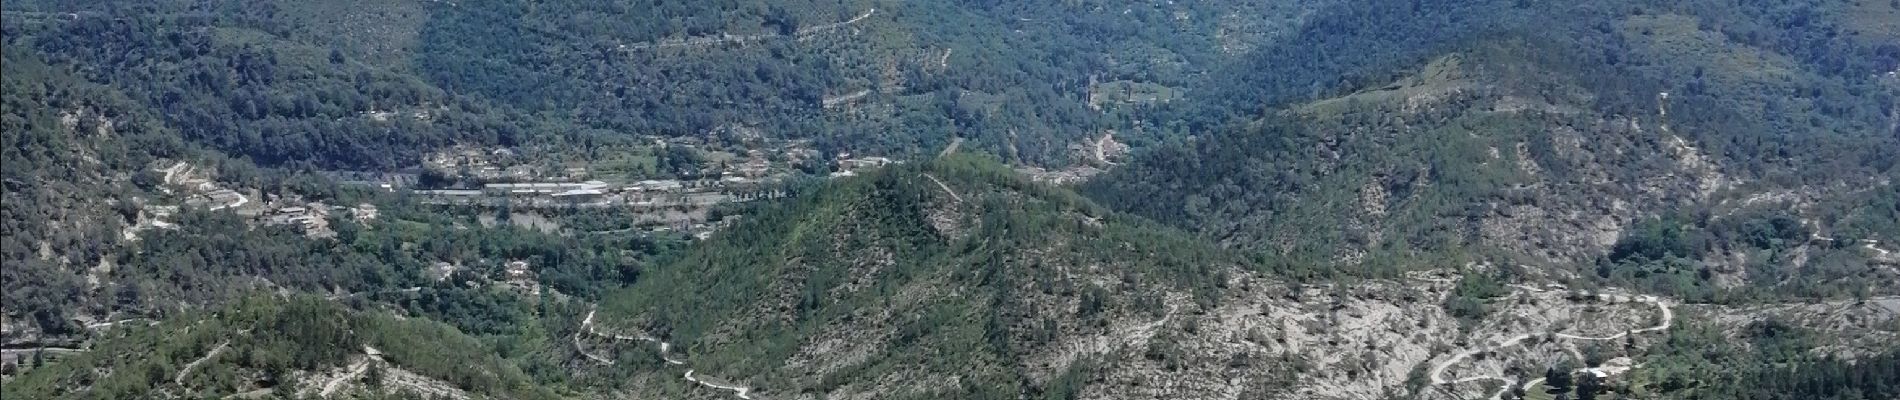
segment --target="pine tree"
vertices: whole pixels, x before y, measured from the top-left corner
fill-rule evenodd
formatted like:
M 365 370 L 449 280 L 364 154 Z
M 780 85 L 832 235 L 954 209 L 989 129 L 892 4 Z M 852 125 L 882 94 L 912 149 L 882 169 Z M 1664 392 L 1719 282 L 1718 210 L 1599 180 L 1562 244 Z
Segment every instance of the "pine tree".
M 376 387 L 381 385 L 384 379 L 385 375 L 384 367 L 379 363 L 373 363 L 365 373 L 363 381 L 367 386 Z
M 1603 388 L 1601 380 L 1595 373 L 1585 373 L 1578 381 L 1576 391 L 1576 399 L 1581 400 L 1595 400 L 1598 394 Z
M 1545 383 L 1550 389 L 1550 393 L 1555 394 L 1563 394 L 1571 391 L 1572 377 L 1569 370 L 1561 365 L 1547 369 Z

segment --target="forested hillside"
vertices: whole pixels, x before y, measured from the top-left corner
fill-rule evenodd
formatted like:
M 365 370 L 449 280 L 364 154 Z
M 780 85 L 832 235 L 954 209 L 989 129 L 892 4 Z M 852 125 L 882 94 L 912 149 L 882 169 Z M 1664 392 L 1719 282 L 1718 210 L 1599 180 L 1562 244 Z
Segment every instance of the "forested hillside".
M 1137 132 L 1157 129 L 1141 101 L 1109 101 L 1097 83 L 1127 82 L 1179 90 L 1203 80 L 1204 72 L 1295 26 L 1311 8 L 1261 1 L 1220 7 L 1156 2 L 989 3 L 869 1 L 522 3 L 500 1 L 267 3 L 107 2 L 83 5 L 26 1 L 9 5 L 10 42 L 74 64 L 93 82 L 120 83 L 130 97 L 159 111 L 187 137 L 270 164 L 302 161 L 331 167 L 396 167 L 413 165 L 420 151 L 453 143 L 512 145 L 551 140 L 578 146 L 614 141 L 621 135 L 713 136 L 753 131 L 772 138 L 815 139 L 825 151 L 912 154 L 939 148 L 956 136 L 1018 162 L 1059 166 L 1081 161 L 1069 146 L 1107 130 Z M 384 118 L 388 111 L 417 118 Z
M 1113 214 L 1072 193 L 1032 183 L 990 160 L 963 154 L 914 166 L 894 167 L 833 186 L 780 207 L 763 211 L 728 234 L 704 243 L 683 259 L 658 269 L 604 302 L 602 324 L 627 334 L 638 332 L 678 341 L 674 349 L 706 376 L 740 377 L 777 397 L 795 393 L 872 394 L 877 387 L 891 388 L 884 394 L 925 398 L 1013 398 L 1023 393 L 1076 393 L 1078 382 L 1047 382 L 1052 367 L 1028 362 L 1030 356 L 1051 351 L 1059 339 L 1113 332 L 1112 325 L 1143 316 L 1169 316 L 1181 301 L 1209 303 L 1220 297 L 1230 274 L 1251 268 L 1227 252 L 1179 238 L 1170 230 Z M 947 376 L 959 377 L 956 385 L 932 384 Z
M 590 294 L 604 282 L 630 280 L 641 262 L 666 247 L 664 239 L 609 237 L 568 238 L 520 229 L 443 232 L 440 228 L 468 215 L 441 215 L 409 199 L 337 186 L 335 182 L 306 170 L 258 167 L 245 158 L 232 158 L 180 138 L 181 133 L 116 90 L 71 76 L 11 47 L 5 58 L 5 238 L 4 247 L 5 305 L 9 316 L 53 335 L 81 333 L 75 317 L 101 318 L 119 313 L 154 315 L 219 304 L 253 290 L 283 288 L 319 293 L 372 291 L 427 286 L 423 271 L 435 262 L 476 263 L 498 270 L 502 261 L 478 261 L 490 258 L 539 260 L 546 277 L 571 293 Z M 178 204 L 186 195 L 161 167 L 183 159 L 204 164 L 228 184 L 318 202 L 382 204 L 384 217 L 373 230 L 367 220 L 335 220 L 336 240 L 309 240 L 303 231 L 286 226 L 252 227 L 246 217 L 197 207 L 162 213 L 158 204 Z
M 481 260 L 492 269 L 527 252 L 485 250 L 417 256 L 389 250 L 416 245 L 411 238 L 502 237 L 511 231 L 439 235 L 449 222 L 406 200 L 338 186 L 336 176 L 412 171 L 428 157 L 458 148 L 518 149 L 537 158 L 556 160 L 632 159 L 628 180 L 689 176 L 703 165 L 725 163 L 655 142 L 688 137 L 820 161 L 796 166 L 823 175 L 845 152 L 896 157 L 935 152 L 955 139 L 1022 165 L 1059 166 L 1098 160 L 1079 147 L 1114 129 L 1126 140 L 1162 135 L 1144 116 L 1158 101 L 1113 88 L 1178 91 L 1206 69 L 1298 24 L 1309 9 L 1271 2 L 1209 7 L 1155 3 L 1080 2 L 1056 4 L 849 2 L 560 3 L 463 2 L 7 2 L 3 21 L 6 62 L 6 261 L 7 315 L 52 333 L 76 333 L 74 319 L 208 306 L 245 290 L 278 287 L 331 293 L 420 286 L 419 268 Z M 252 227 L 258 211 L 215 212 L 245 202 L 281 209 L 307 203 L 331 206 L 381 205 L 397 221 L 387 229 L 355 230 L 363 221 L 336 221 L 344 241 L 357 233 L 387 241 L 372 247 L 305 241 L 298 229 Z M 808 141 L 816 157 L 790 149 L 756 147 L 761 138 Z M 234 201 L 202 213 L 181 206 L 218 193 Z M 635 275 L 622 263 L 558 279 Z
M 7 382 L 3 393 L 9 398 L 143 398 L 176 397 L 199 398 L 231 396 L 293 398 L 347 394 L 356 398 L 410 398 L 418 393 L 459 398 L 555 399 L 557 395 L 537 387 L 515 366 L 486 352 L 479 341 L 439 322 L 405 319 L 378 311 L 354 310 L 316 298 L 280 299 L 248 298 L 213 315 L 190 315 L 144 326 L 128 324 L 104 338 L 88 353 L 72 356 L 25 377 Z
M 137 172 L 160 157 L 175 156 L 185 151 L 181 139 L 111 88 L 88 84 L 61 73 L 28 54 L 8 46 L 2 57 L 4 116 L 0 124 L 5 133 L 3 189 L 5 207 L 0 208 L 4 230 L 3 254 L 6 304 L 10 318 L 30 318 L 45 326 L 68 325 L 65 308 L 81 299 L 84 282 L 78 271 L 98 265 L 114 252 L 125 220 L 138 212 L 133 199 L 147 189 L 136 186 Z
M 1870 354 L 1863 362 L 1884 363 L 1900 324 L 1889 297 L 1814 305 L 1802 312 L 1686 307 L 1612 288 L 1541 289 L 1512 283 L 1534 270 L 1475 266 L 1379 276 L 1272 257 L 1251 258 L 1196 242 L 1145 220 L 1113 213 L 1061 189 L 1034 184 L 976 156 L 952 156 L 923 164 L 894 167 L 823 188 L 783 205 L 760 211 L 729 233 L 700 244 L 680 260 L 653 270 L 588 313 L 575 348 L 593 359 L 582 371 L 622 368 L 638 383 L 687 369 L 700 381 L 616 386 L 623 394 L 714 399 L 723 389 L 761 398 L 888 396 L 903 398 L 1110 398 L 1259 396 L 1266 398 L 1470 398 L 1509 391 L 1494 386 L 1439 383 L 1446 376 L 1474 376 L 1494 369 L 1513 377 L 1533 368 L 1593 368 L 1640 359 L 1653 350 L 1668 355 L 1639 375 L 1560 388 L 1580 396 L 1648 396 L 1700 399 L 1747 392 L 1761 395 L 1883 393 L 1888 385 L 1871 384 L 1890 372 L 1846 366 L 1830 354 Z M 1726 347 L 1706 356 L 1797 363 L 1825 369 L 1808 375 L 1773 378 L 1775 389 L 1750 388 L 1743 374 L 1773 375 L 1776 366 L 1729 374 L 1711 370 L 1680 352 L 1736 338 L 1776 342 L 1777 349 Z M 1443 350 L 1491 343 L 1513 332 L 1542 339 L 1491 349 L 1469 364 Z M 1764 328 L 1748 323 L 1756 319 L 1800 318 L 1803 327 Z M 1693 326 L 1671 330 L 1678 311 L 1697 318 Z M 1744 324 L 1729 331 L 1701 321 Z M 1498 378 L 1512 388 L 1523 380 Z M 1826 389 L 1799 387 L 1811 381 Z
M 1900 328 L 1900 3 L 1886 0 L 1417 0 L 1400 2 L 1099 0 L 119 1 L 16 0 L 0 11 L 0 393 L 16 398 L 494 398 L 503 399 L 1136 398 L 1302 399 L 1887 398 Z
M 1375 270 L 1405 269 L 1446 252 L 1570 269 L 1706 300 L 1722 289 L 1756 285 L 1807 295 L 1877 290 L 1894 279 L 1861 244 L 1894 240 L 1900 226 L 1891 183 L 1899 170 L 1890 150 L 1898 147 L 1900 49 L 1892 39 L 1895 21 L 1868 22 L 1861 13 L 1891 13 L 1890 5 L 1859 2 L 1756 4 L 1582 2 L 1538 7 L 1522 2 L 1416 2 L 1336 7 L 1337 14 L 1322 13 L 1286 43 L 1304 48 L 1353 48 L 1352 52 L 1278 53 L 1248 67 L 1243 105 L 1266 103 L 1265 111 L 1156 148 L 1084 190 L 1108 205 L 1186 227 L 1231 246 Z M 1632 252 L 1653 240 L 1654 226 L 1668 226 L 1678 249 Z M 1464 18 L 1500 23 L 1467 24 Z

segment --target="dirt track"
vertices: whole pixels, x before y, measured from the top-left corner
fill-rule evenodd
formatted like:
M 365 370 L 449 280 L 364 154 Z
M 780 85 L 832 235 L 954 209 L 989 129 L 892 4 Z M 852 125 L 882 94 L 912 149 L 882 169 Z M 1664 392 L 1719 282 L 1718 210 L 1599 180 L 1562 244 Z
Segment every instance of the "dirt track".
M 1456 384 L 1488 380 L 1495 380 L 1503 382 L 1499 390 L 1489 398 L 1500 399 L 1504 393 L 1519 384 L 1512 378 L 1492 375 L 1484 375 L 1454 379 L 1446 378 L 1446 370 L 1460 362 L 1475 355 L 1517 345 L 1539 334 L 1522 334 L 1510 338 L 1492 346 L 1467 349 L 1432 367 L 1429 376 L 1433 386 Z M 1649 303 L 1658 307 L 1662 320 L 1655 326 L 1627 330 L 1614 335 L 1596 337 L 1557 333 L 1550 334 L 1553 338 L 1582 341 L 1603 341 L 1620 339 L 1631 334 L 1667 331 L 1673 326 L 1674 312 L 1665 301 L 1654 296 L 1644 295 L 1608 295 L 1609 299 L 1615 301 L 1636 301 Z M 1540 293 L 1546 290 L 1527 286 L 1512 285 L 1521 292 Z
M 590 335 L 620 341 L 631 341 L 656 343 L 659 347 L 662 360 L 671 365 L 685 365 L 686 361 L 670 357 L 671 344 L 649 335 L 642 334 L 630 336 L 600 331 L 594 321 L 597 310 L 590 310 L 582 322 L 582 332 Z M 718 390 L 731 391 L 740 399 L 749 400 L 753 399 L 750 394 L 753 388 L 727 383 L 722 379 L 713 378 L 696 375 L 696 370 L 688 369 L 683 376 L 685 380 L 699 385 Z M 580 333 L 577 333 L 574 340 L 577 351 L 589 358 L 604 365 L 613 365 L 614 362 L 606 358 L 588 353 L 582 348 L 579 339 Z

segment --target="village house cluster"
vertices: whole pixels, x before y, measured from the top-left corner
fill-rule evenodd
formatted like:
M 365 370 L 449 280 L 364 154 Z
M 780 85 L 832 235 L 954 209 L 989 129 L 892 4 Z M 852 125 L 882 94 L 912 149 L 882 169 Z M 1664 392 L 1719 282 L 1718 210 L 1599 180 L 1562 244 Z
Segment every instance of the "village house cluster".
M 367 203 L 351 207 L 327 205 L 321 202 L 299 203 L 292 201 L 281 201 L 273 200 L 267 204 L 284 206 L 271 208 L 257 218 L 266 225 L 287 225 L 297 227 L 309 237 L 318 238 L 334 237 L 336 233 L 330 226 L 331 215 L 341 215 L 361 224 L 367 224 L 379 217 L 379 211 L 375 206 Z

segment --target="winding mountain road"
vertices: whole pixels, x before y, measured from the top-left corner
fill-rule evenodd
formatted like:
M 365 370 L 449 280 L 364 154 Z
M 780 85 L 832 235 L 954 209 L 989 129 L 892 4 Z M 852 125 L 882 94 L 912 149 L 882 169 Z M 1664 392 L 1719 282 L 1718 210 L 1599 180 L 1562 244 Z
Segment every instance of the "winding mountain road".
M 708 36 L 661 40 L 649 43 L 643 43 L 631 45 L 622 45 L 621 49 L 629 51 L 651 49 L 661 49 L 679 47 L 706 47 L 723 44 L 753 42 L 776 38 L 789 37 L 799 41 L 806 40 L 817 34 L 824 33 L 862 22 L 876 13 L 878 9 L 872 8 L 866 12 L 845 21 L 813 26 L 799 29 L 790 35 L 771 33 L 744 35 L 734 35 L 727 33 L 723 33 L 716 36 Z
M 737 397 L 747 400 L 753 399 L 749 395 L 750 388 L 740 386 L 715 383 L 710 382 L 694 377 L 695 371 L 690 369 L 683 375 L 686 380 L 714 389 L 723 390 L 734 391 Z
M 617 364 L 616 362 L 608 358 L 590 353 L 585 349 L 581 342 L 581 336 L 578 334 L 572 336 L 573 340 L 572 341 L 577 352 L 586 357 L 600 364 L 609 366 Z
M 137 321 L 148 321 L 148 326 L 155 325 L 159 322 L 157 321 L 146 318 L 128 318 L 109 322 L 100 322 L 87 324 L 85 328 L 89 330 L 99 330 L 108 329 L 118 325 L 124 324 Z
M 631 336 L 599 331 L 594 322 L 597 310 L 592 308 L 582 322 L 582 332 L 591 335 L 621 341 L 632 341 L 656 343 L 659 347 L 661 359 L 669 365 L 687 365 L 684 360 L 675 359 L 670 356 L 671 344 L 649 335 L 642 334 Z M 698 376 L 695 369 L 688 369 L 682 377 L 687 381 L 713 389 L 734 392 L 737 397 L 744 400 L 752 400 L 751 394 L 752 388 L 725 383 L 721 379 Z M 576 333 L 574 341 L 576 348 L 583 355 L 605 365 L 613 365 L 614 361 L 588 353 L 582 348 L 579 337 L 580 333 Z
M 1449 380 L 1446 376 L 1446 370 L 1460 362 L 1475 355 L 1517 345 L 1538 334 L 1522 334 L 1505 340 L 1493 346 L 1465 350 L 1432 367 L 1429 376 L 1432 384 L 1438 386 L 1488 380 L 1496 380 L 1505 383 L 1489 398 L 1500 399 L 1504 393 L 1517 385 L 1516 379 L 1492 375 L 1483 375 Z M 1632 334 L 1666 331 L 1673 326 L 1674 313 L 1665 300 L 1649 295 L 1630 296 L 1626 295 L 1609 295 L 1609 299 L 1616 302 L 1637 301 L 1649 303 L 1657 307 L 1661 316 L 1661 321 L 1655 326 L 1628 330 L 1617 334 L 1605 336 L 1585 336 L 1561 333 L 1549 334 L 1553 338 L 1578 341 L 1604 341 L 1620 339 Z M 1533 292 L 1543 292 L 1543 290 L 1521 285 L 1512 285 L 1522 290 Z M 1531 387 L 1542 379 L 1527 382 L 1523 387 Z
M 875 14 L 877 10 L 874 8 L 870 8 L 866 12 L 848 20 L 840 22 L 813 26 L 795 30 L 795 36 L 808 36 L 814 34 L 826 32 L 861 22 Z
M 233 191 L 233 193 L 237 196 L 237 200 L 231 203 L 212 207 L 208 210 L 215 211 L 230 208 L 240 207 L 250 202 L 250 199 L 242 193 Z

